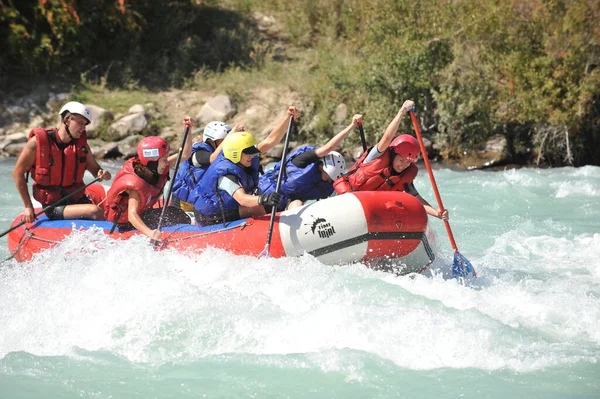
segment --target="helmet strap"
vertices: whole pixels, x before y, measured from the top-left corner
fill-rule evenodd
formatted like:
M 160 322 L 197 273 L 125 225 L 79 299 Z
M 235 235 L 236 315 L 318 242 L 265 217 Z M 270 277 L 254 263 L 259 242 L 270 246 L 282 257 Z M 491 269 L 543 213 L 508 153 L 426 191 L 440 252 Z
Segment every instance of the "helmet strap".
M 75 141 L 75 139 L 72 135 L 69 129 L 69 127 L 67 121 L 66 122 L 67 117 L 66 116 L 63 120 L 64 126 L 65 126 L 65 130 L 67 134 L 71 140 L 71 141 Z

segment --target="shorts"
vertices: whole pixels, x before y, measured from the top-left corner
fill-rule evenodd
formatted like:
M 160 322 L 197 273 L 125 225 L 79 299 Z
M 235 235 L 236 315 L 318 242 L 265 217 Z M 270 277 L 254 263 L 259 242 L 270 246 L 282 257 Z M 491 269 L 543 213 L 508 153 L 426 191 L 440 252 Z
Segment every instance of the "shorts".
M 64 213 L 65 207 L 71 205 L 88 204 L 92 204 L 90 198 L 85 195 L 76 201 L 70 201 L 68 200 L 61 204 L 57 206 L 51 207 L 45 211 L 45 213 L 49 220 L 64 220 Z M 49 205 L 43 204 L 42 205 L 43 208 L 45 208 Z

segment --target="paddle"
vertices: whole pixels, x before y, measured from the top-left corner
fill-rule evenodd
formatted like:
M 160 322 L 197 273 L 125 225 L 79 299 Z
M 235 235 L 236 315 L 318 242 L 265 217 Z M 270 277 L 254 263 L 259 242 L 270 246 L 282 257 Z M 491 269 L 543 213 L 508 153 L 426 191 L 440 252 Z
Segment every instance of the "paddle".
M 276 187 L 275 192 L 278 193 L 280 192 L 280 188 L 285 170 L 286 160 L 292 127 L 294 119 L 293 113 L 291 114 L 286 134 L 284 146 L 281 161 L 281 165 L 276 183 Z M 272 237 L 273 228 L 274 228 L 275 215 L 277 211 L 277 207 L 273 206 L 271 214 L 266 244 L 265 247 L 258 257 L 260 258 L 270 256 L 270 245 Z
M 367 145 L 366 141 L 365 136 L 363 125 L 364 124 L 360 123 L 358 125 L 361 138 L 362 148 L 363 146 L 363 151 L 366 151 L 367 149 Z
M 34 218 L 36 218 L 51 208 L 57 206 L 74 195 L 84 190 L 89 186 L 101 180 L 99 176 L 91 182 L 85 185 L 65 196 L 53 203 L 45 207 L 41 210 L 34 214 Z M 0 238 L 26 223 L 27 222 L 21 221 L 21 222 L 7 230 L 1 234 L 0 233 Z
M 174 178 L 178 170 L 181 160 L 183 151 L 186 141 L 188 135 L 191 129 L 191 119 L 187 118 L 184 118 L 185 128 L 183 136 L 182 142 L 178 150 L 178 153 L 174 170 Z M 168 191 L 167 196 L 164 200 L 164 202 L 160 217 L 158 222 L 157 229 L 160 231 L 164 217 L 165 212 L 168 205 L 169 204 L 173 189 L 173 184 L 171 183 Z M 152 246 L 156 247 L 160 245 L 160 241 L 156 240 L 151 240 Z
M 449 222 L 444 220 L 445 227 L 451 244 L 454 251 L 454 258 L 452 272 L 453 277 L 467 277 L 471 273 L 473 277 L 477 277 L 476 273 L 469 260 L 466 259 L 459 251 L 454 238 Z M 443 205 L 431 167 L 424 144 L 414 110 L 412 108 L 409 112 L 416 133 L 423 158 L 435 195 L 439 208 L 442 213 L 445 209 Z

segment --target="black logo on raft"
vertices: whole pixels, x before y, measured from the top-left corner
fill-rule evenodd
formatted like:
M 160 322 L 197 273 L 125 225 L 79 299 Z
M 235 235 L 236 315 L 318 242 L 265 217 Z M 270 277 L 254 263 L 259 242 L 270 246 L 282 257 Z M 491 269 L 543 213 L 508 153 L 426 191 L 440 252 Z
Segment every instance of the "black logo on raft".
M 335 229 L 332 224 L 328 222 L 323 218 L 316 218 L 311 215 L 315 219 L 314 222 L 304 225 L 311 225 L 310 231 L 314 234 L 318 234 L 319 238 L 326 239 L 324 238 L 329 238 L 336 233 Z M 305 234 L 309 234 L 308 230 Z

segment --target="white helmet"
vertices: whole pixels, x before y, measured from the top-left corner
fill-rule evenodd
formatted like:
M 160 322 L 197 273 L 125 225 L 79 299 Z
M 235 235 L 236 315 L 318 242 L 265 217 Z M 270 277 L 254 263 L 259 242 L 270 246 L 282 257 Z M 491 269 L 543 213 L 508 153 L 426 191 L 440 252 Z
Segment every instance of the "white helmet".
M 323 169 L 329 176 L 332 180 L 336 180 L 343 175 L 346 171 L 346 165 L 344 157 L 339 153 L 335 151 L 331 151 L 330 153 L 325 156 L 322 160 L 323 164 Z
M 213 121 L 206 125 L 204 129 L 203 138 L 204 143 L 209 139 L 215 141 L 220 139 L 224 139 L 227 135 L 232 129 L 231 127 L 223 122 L 217 121 Z
M 69 102 L 62 107 L 59 112 L 61 119 L 64 118 L 65 113 L 68 112 L 72 114 L 78 114 L 82 116 L 88 120 L 88 124 L 92 122 L 92 114 L 90 110 L 81 103 L 73 101 Z

